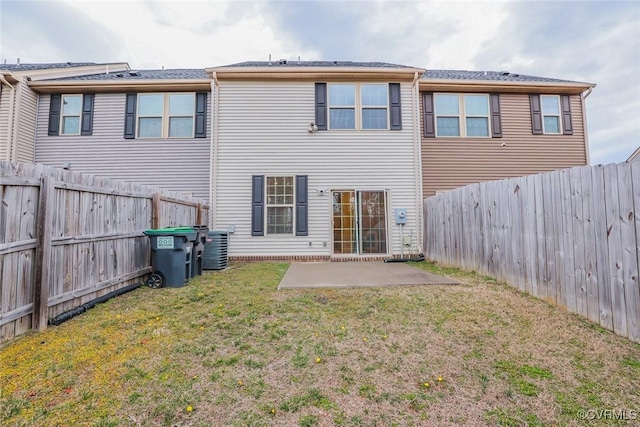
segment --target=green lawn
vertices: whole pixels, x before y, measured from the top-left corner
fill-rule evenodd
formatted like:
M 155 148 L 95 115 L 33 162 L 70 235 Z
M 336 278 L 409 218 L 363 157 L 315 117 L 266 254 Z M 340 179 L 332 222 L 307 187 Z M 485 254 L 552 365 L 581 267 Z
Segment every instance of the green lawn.
M 629 421 L 579 418 L 582 410 L 591 418 L 607 415 L 602 410 L 626 410 L 626 419 L 640 412 L 640 346 L 489 278 L 420 262 L 415 266 L 458 279 L 462 285 L 328 290 L 275 290 L 289 264 L 281 263 L 234 264 L 228 271 L 206 273 L 183 288 L 153 290 L 145 287 L 110 301 L 42 334 L 30 334 L 0 346 L 0 425 L 87 426 L 406 426 L 476 425 L 527 426 L 631 425 Z

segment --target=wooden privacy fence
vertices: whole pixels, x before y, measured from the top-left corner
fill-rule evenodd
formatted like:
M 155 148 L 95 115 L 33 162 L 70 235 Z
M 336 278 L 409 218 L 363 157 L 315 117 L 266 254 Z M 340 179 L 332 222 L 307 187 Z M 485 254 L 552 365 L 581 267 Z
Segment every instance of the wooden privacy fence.
M 640 343 L 640 291 L 638 278 L 640 247 L 640 219 L 637 214 L 640 204 L 640 161 L 602 166 L 586 166 L 512 179 L 474 184 L 425 199 L 425 254 L 427 259 L 492 276 L 521 290 L 582 315 L 606 328 Z
M 127 183 L 30 164 L 0 162 L 0 341 L 10 339 L 31 329 L 44 330 L 50 318 L 113 291 L 141 281 L 150 271 L 150 247 L 148 239 L 143 233 L 144 229 L 184 225 L 207 224 L 208 206 L 193 200 L 184 200 L 175 194 L 139 184 Z

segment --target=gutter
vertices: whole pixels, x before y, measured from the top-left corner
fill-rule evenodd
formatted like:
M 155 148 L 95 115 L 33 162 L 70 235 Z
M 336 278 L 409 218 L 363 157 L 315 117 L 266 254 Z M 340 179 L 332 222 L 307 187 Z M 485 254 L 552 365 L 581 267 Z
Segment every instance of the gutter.
M 449 88 L 460 90 L 478 89 L 478 91 L 485 90 L 500 90 L 507 88 L 524 92 L 528 91 L 546 93 L 563 93 L 578 94 L 587 89 L 595 87 L 595 84 L 587 83 L 569 82 L 565 83 L 557 82 L 522 82 L 506 81 L 484 80 L 465 80 L 443 79 L 421 79 L 419 82 L 421 88 L 425 90 L 453 90 Z
M 581 101 L 582 116 L 583 126 L 583 130 L 585 147 L 586 159 L 586 165 L 590 165 L 590 150 L 588 138 L 587 124 L 586 109 L 586 99 L 592 92 L 595 85 L 593 85 L 580 95 Z
M 149 90 L 149 91 L 156 90 L 178 89 L 182 90 L 191 88 L 196 89 L 208 89 L 210 86 L 210 79 L 176 79 L 136 80 L 121 78 L 115 78 L 111 80 L 72 80 L 68 81 L 52 80 L 33 81 L 28 84 L 33 90 L 42 93 L 53 93 L 57 92 L 74 93 L 81 93 L 88 90 L 107 92 L 115 92 L 132 89 Z
M 210 229 L 215 229 L 217 202 L 217 188 L 218 166 L 218 156 L 219 134 L 218 127 L 219 91 L 219 82 L 217 78 L 216 72 L 213 72 L 210 84 L 212 96 L 211 109 L 211 134 L 210 157 L 211 161 L 210 172 L 210 199 L 209 203 L 210 207 L 209 212 L 209 221 Z
M 0 82 L 8 86 L 11 90 L 10 98 L 9 103 L 9 113 L 7 133 L 7 144 L 5 158 L 6 161 L 11 161 L 11 157 L 13 137 L 14 134 L 13 125 L 15 113 L 15 96 L 16 88 L 11 84 L 7 81 L 4 75 L 0 73 Z

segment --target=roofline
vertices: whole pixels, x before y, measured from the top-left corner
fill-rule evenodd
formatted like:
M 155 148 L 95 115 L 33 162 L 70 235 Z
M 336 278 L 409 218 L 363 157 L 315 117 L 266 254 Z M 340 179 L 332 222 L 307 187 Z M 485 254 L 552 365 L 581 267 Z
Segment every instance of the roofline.
M 483 91 L 490 90 L 503 90 L 507 88 L 515 92 L 536 92 L 567 93 L 578 94 L 596 86 L 596 84 L 589 83 L 569 82 L 548 82 L 526 81 L 479 80 L 434 79 L 422 78 L 418 80 L 420 89 L 461 90 Z
M 367 76 L 376 77 L 402 76 L 402 78 L 413 78 L 416 72 L 421 74 L 425 72 L 425 68 L 403 67 L 323 67 L 275 66 L 271 67 L 267 65 L 262 67 L 211 67 L 205 68 L 206 72 L 212 75 L 215 73 L 218 79 L 258 79 L 265 78 L 274 79 L 301 78 L 301 79 L 330 77 L 335 78 L 350 78 Z
M 633 160 L 640 155 L 640 145 L 629 157 L 627 160 L 627 161 L 631 161 Z
M 144 91 L 163 90 L 199 90 L 201 89 L 210 90 L 211 79 L 208 78 L 204 79 L 156 79 L 134 80 L 79 80 L 57 81 L 35 81 L 29 82 L 29 85 L 34 91 L 42 93 L 57 93 L 62 92 L 77 93 L 85 91 L 92 92 L 120 92 L 124 90 L 140 90 Z
M 104 72 L 118 72 L 131 70 L 127 62 L 110 62 L 103 64 L 83 65 L 76 67 L 55 67 L 36 70 L 0 70 L 0 73 L 9 74 L 20 77 L 27 75 L 33 79 L 38 80 L 45 78 L 51 78 L 60 75 L 75 75 L 98 74 Z

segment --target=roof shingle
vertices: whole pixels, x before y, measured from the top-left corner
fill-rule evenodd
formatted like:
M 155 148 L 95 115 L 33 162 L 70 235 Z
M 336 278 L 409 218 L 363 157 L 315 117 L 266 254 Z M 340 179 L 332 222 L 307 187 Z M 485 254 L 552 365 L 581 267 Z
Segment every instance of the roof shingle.
M 94 81 L 117 80 L 160 80 L 164 79 L 173 80 L 208 79 L 210 77 L 204 69 L 166 69 L 164 70 L 136 70 L 108 73 L 104 73 L 64 78 L 53 80 L 66 81 L 74 80 L 77 81 Z
M 10 71 L 24 71 L 43 70 L 50 69 L 69 68 L 87 66 L 98 65 L 102 65 L 91 62 L 82 62 L 76 63 L 68 62 L 66 63 L 34 63 L 12 64 L 4 64 L 0 65 L 0 69 Z
M 494 71 L 477 71 L 455 70 L 428 70 L 420 78 L 425 79 L 465 80 L 495 81 L 516 82 L 537 82 L 560 83 L 584 83 L 580 82 L 551 78 L 541 77 L 512 73 L 505 71 L 498 72 Z
M 272 68 L 283 67 L 337 67 L 362 68 L 418 68 L 420 67 L 415 67 L 382 62 L 367 62 L 345 61 L 306 61 L 284 60 L 276 60 L 272 61 L 247 61 L 214 68 L 219 68 L 236 67 L 240 68 L 245 67 L 268 67 Z

